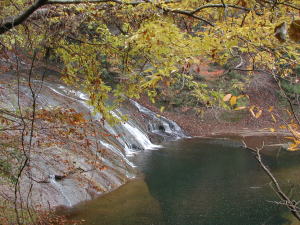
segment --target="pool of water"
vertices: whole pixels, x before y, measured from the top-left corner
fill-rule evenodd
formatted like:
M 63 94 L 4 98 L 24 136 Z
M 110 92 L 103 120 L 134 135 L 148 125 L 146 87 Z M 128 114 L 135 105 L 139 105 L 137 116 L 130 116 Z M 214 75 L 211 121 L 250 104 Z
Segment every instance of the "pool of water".
M 243 149 L 238 143 L 221 140 L 187 139 L 165 144 L 164 148 L 154 151 L 147 151 L 136 156 L 134 160 L 142 174 L 141 178 L 128 183 L 115 191 L 99 198 L 79 205 L 68 212 L 68 218 L 82 220 L 83 224 L 108 225 L 276 225 L 291 224 L 293 219 L 289 212 L 283 207 L 269 202 L 279 200 L 270 186 L 270 181 L 255 160 L 253 153 Z M 278 150 L 272 150 L 263 155 L 264 160 L 287 192 L 291 192 L 295 196 L 299 196 L 300 173 L 300 154 Z

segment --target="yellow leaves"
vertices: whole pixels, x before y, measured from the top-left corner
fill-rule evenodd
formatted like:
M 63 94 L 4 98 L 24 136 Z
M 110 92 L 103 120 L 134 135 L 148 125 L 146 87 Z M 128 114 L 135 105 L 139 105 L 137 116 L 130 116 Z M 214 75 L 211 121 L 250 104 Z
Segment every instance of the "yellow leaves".
M 259 118 L 262 114 L 262 110 L 260 109 L 255 116 L 255 118 Z
M 229 102 L 230 106 L 235 110 L 237 111 L 246 109 L 247 107 L 244 105 L 240 105 L 242 104 L 238 101 L 239 99 L 248 98 L 248 96 L 246 95 L 233 96 L 232 94 L 227 94 L 223 97 L 223 101 L 225 102 Z M 245 104 L 244 102 L 243 104 Z
M 254 110 L 254 106 L 251 106 L 249 110 L 252 116 L 255 117 L 256 117 L 256 115 L 253 110 Z
M 293 137 L 287 137 L 287 139 L 290 139 L 294 142 L 290 144 L 288 150 L 291 151 L 296 151 L 300 150 L 300 132 L 295 129 L 299 129 L 297 124 L 295 124 L 291 123 L 293 124 L 288 124 L 287 126 L 288 130 L 292 133 Z
M 251 106 L 249 109 L 249 111 L 253 117 L 257 119 L 261 116 L 263 111 L 262 112 L 262 108 L 261 110 L 260 107 L 255 106 Z
M 300 140 L 300 132 L 296 131 L 295 128 L 294 129 L 292 124 L 289 124 L 288 127 L 289 131 L 293 134 L 294 137 Z
M 246 106 L 242 106 L 234 108 L 234 110 L 239 111 L 239 110 L 243 110 L 247 108 Z
M 236 96 L 232 96 L 230 99 L 230 105 L 232 106 L 236 105 L 237 97 Z
M 274 108 L 273 106 L 270 106 L 268 110 L 268 112 L 272 112 Z
M 229 41 L 226 43 L 228 48 L 237 47 L 238 45 L 238 40 L 234 38 L 233 40 L 232 37 L 228 37 Z
M 151 77 L 150 75 L 150 79 L 151 80 L 147 81 L 140 86 L 143 88 L 154 88 L 156 87 L 158 82 L 162 80 L 162 77 L 158 75 L 152 75 Z
M 276 124 L 277 121 L 273 114 L 271 114 L 272 119 Z
M 300 142 L 297 141 L 297 142 L 290 144 L 288 150 L 291 151 L 298 151 L 300 149 L 299 146 Z
M 292 113 L 287 109 L 284 110 L 290 115 L 288 116 L 292 116 Z
M 276 131 L 274 128 L 271 128 L 269 129 L 272 133 Z
M 184 36 L 184 33 L 173 23 L 168 21 L 162 20 L 160 17 L 160 20 L 147 21 L 147 23 L 144 23 L 138 31 L 133 35 L 134 39 L 134 43 L 132 43 L 137 50 L 142 49 L 143 54 L 147 54 L 149 58 L 156 61 L 163 58 L 168 58 L 168 61 L 175 61 L 178 57 L 180 55 L 188 57 L 194 54 L 190 53 L 196 49 L 187 48 L 191 39 L 187 36 Z
M 286 137 L 286 139 L 289 139 L 293 141 L 293 142 L 289 144 L 288 150 L 291 151 L 296 151 L 300 150 L 300 139 L 298 139 L 294 137 Z

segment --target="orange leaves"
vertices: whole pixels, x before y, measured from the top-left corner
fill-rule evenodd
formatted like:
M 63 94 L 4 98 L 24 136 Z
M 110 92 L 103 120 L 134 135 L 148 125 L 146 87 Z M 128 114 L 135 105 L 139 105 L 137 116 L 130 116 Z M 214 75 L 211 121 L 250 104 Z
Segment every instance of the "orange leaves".
M 69 122 L 74 125 L 83 124 L 81 123 L 86 123 L 86 120 L 84 118 L 82 113 L 76 113 L 71 116 L 73 117 L 70 117 Z
M 79 113 L 77 112 L 73 109 L 66 109 L 59 108 L 55 109 L 49 109 L 51 110 L 43 109 L 39 110 L 36 115 L 36 119 L 38 119 L 46 121 L 50 123 L 54 123 L 59 122 L 63 124 L 74 125 L 79 125 L 83 124 L 87 122 L 82 113 Z

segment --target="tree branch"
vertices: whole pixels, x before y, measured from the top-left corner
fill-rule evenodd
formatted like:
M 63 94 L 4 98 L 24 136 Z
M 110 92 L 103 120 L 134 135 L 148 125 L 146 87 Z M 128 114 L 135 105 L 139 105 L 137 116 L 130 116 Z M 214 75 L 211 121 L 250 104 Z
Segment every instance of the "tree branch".
M 284 5 L 292 8 L 298 10 L 300 10 L 300 7 L 293 5 L 289 3 L 281 2 L 277 3 L 283 5 Z
M 271 180 L 273 185 L 274 185 L 274 190 L 278 195 L 281 201 L 281 204 L 286 206 L 295 217 L 300 221 L 300 214 L 299 209 L 297 205 L 298 203 L 294 200 L 290 199 L 281 188 L 277 180 L 269 169 L 264 163 L 262 160 L 262 158 L 260 152 L 264 146 L 264 145 L 260 148 L 256 148 L 256 149 L 248 147 L 244 141 L 243 140 L 244 148 L 245 148 L 252 151 L 256 153 L 256 159 L 258 162 L 260 166 L 265 172 Z
M 202 10 L 208 8 L 224 8 L 228 7 L 229 8 L 233 8 L 243 10 L 248 12 L 252 9 L 248 8 L 246 8 L 241 6 L 229 4 L 206 4 L 208 5 L 204 5 L 199 7 L 192 11 L 189 12 L 192 14 L 193 14 L 197 13 Z
M 99 3 L 106 3 L 111 2 L 116 3 L 122 5 L 132 5 L 134 6 L 146 2 L 142 0 L 140 1 L 124 2 L 120 0 L 37 0 L 36 2 L 23 12 L 19 15 L 11 18 L 4 19 L 4 20 L 5 21 L 0 24 L 0 35 L 4 33 L 21 24 L 31 16 L 36 10 L 45 5 L 62 4 L 60 5 L 67 4 L 78 4 Z M 164 4 L 173 3 L 177 0 L 165 0 L 167 1 L 163 2 Z
M 222 1 L 224 3 L 220 4 L 209 4 L 201 6 L 191 11 L 176 9 L 167 8 L 158 6 L 158 8 L 162 9 L 166 12 L 168 12 L 180 14 L 188 16 L 202 21 L 210 25 L 210 26 L 214 26 L 215 25 L 211 22 L 195 14 L 204 9 L 211 8 L 233 8 L 243 10 L 247 12 L 251 11 L 251 9 L 236 5 L 228 4 L 226 4 Z
M 280 5 L 284 5 L 292 8 L 298 10 L 300 10 L 300 7 L 287 2 L 284 2 L 276 1 L 277 6 L 278 5 L 282 4 Z M 263 2 L 271 4 L 273 4 L 276 2 L 272 1 L 264 0 Z
M 140 0 L 129 2 L 125 2 L 121 0 L 37 0 L 35 3 L 19 15 L 12 18 L 5 22 L 0 25 L 0 35 L 8 31 L 14 27 L 22 23 L 32 14 L 39 8 L 45 5 L 62 4 L 80 4 L 101 3 L 106 3 L 110 2 L 122 5 L 131 5 L 135 6 L 144 3 L 153 3 L 146 0 Z M 161 3 L 156 7 L 163 10 L 166 12 L 175 13 L 185 15 L 202 21 L 214 27 L 213 23 L 195 14 L 199 12 L 204 9 L 211 8 L 233 8 L 246 11 L 247 12 L 251 11 L 251 9 L 237 5 L 231 4 L 225 4 L 223 0 L 221 4 L 209 4 L 201 6 L 191 11 L 185 10 L 166 8 L 159 5 L 163 4 L 174 3 L 179 0 L 167 0 Z M 300 9 L 299 7 L 283 2 L 279 4 L 281 4 L 296 9 Z M 264 2 L 269 2 L 268 0 Z
M 145 2 L 143 1 L 137 1 L 129 2 L 125 2 L 118 0 L 50 0 L 46 3 L 49 4 L 81 4 L 98 3 L 104 3 L 111 2 L 124 5 L 137 5 Z
M 11 18 L 7 21 L 2 23 L 0 26 L 0 35 L 8 31 L 14 27 L 21 24 L 22 23 L 33 13 L 39 8 L 46 4 L 48 0 L 37 0 L 37 1 L 22 13 L 19 15 L 15 17 Z
M 281 83 L 277 76 L 276 76 L 275 72 L 273 72 L 271 73 L 278 87 L 283 95 L 287 101 L 291 110 L 291 112 L 294 118 L 298 125 L 300 125 L 300 121 L 296 113 L 293 105 L 291 100 L 284 89 L 282 88 Z
M 195 15 L 194 15 L 193 11 L 188 11 L 176 9 L 165 8 L 158 6 L 157 7 L 165 11 L 166 12 L 174 13 L 179 14 L 185 15 L 202 21 L 210 25 L 211 26 L 216 26 L 213 23 L 199 16 Z

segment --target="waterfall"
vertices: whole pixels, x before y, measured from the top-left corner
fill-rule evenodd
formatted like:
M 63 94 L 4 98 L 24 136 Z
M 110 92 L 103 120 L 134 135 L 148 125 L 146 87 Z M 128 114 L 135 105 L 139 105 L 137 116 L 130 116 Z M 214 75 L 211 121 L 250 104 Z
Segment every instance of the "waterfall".
M 100 140 L 99 142 L 108 149 L 109 149 L 114 153 L 119 156 L 123 157 L 123 156 L 120 150 L 115 147 L 112 145 Z M 130 166 L 134 168 L 135 167 L 136 167 L 133 163 L 129 161 L 127 157 L 124 157 L 124 161 Z
M 148 126 L 149 132 L 164 136 L 172 137 L 176 139 L 187 137 L 177 123 L 166 118 L 162 116 L 157 117 L 157 114 L 143 106 L 133 100 L 130 100 L 133 105 L 142 113 L 150 117 L 150 121 L 149 119 Z
M 125 106 L 110 112 L 112 115 L 120 119 L 120 115 L 129 114 L 129 120 L 121 122 L 115 125 L 100 122 L 102 115 L 99 113 L 94 113 L 94 108 L 87 103 L 88 98 L 87 94 L 77 90 L 73 90 L 62 85 L 55 83 L 35 80 L 36 86 L 43 85 L 37 99 L 37 104 L 39 109 L 53 107 L 63 107 L 72 108 L 79 112 L 84 114 L 86 118 L 91 119 L 95 124 L 96 128 L 101 130 L 100 134 L 94 137 L 87 137 L 91 142 L 99 144 L 100 148 L 91 147 L 91 149 L 71 152 L 73 150 L 62 147 L 52 147 L 47 149 L 49 153 L 41 151 L 44 156 L 36 156 L 42 159 L 49 157 L 50 160 L 52 154 L 56 157 L 61 157 L 61 160 L 70 162 L 75 168 L 74 173 L 66 180 L 58 181 L 54 174 L 63 174 L 67 169 L 69 164 L 65 163 L 65 166 L 58 161 L 52 160 L 51 163 L 41 160 L 36 162 L 39 173 L 42 173 L 49 177 L 49 182 L 62 197 L 62 199 L 68 206 L 72 206 L 77 203 L 91 198 L 90 192 L 98 194 L 109 191 L 117 187 L 129 179 L 134 177 L 135 173 L 133 169 L 136 166 L 130 161 L 130 157 L 146 150 L 153 150 L 161 148 L 161 145 L 152 143 L 150 138 L 157 136 L 174 139 L 186 137 L 178 125 L 174 122 L 162 116 L 158 117 L 155 113 L 132 100 L 128 106 L 139 111 L 142 114 L 147 115 L 148 119 L 141 122 L 134 116 L 130 118 L 130 111 Z M 31 94 L 29 88 L 25 86 L 21 86 L 21 92 L 31 100 Z M 99 162 L 100 167 L 96 168 L 88 162 L 92 157 L 94 161 Z M 103 149 L 105 149 L 105 154 L 97 153 Z M 108 135 L 101 135 L 102 131 Z M 43 197 L 47 200 L 47 194 Z M 98 186 L 98 188 L 93 187 Z
M 54 175 L 49 175 L 49 180 L 50 182 L 54 187 L 63 197 L 67 203 L 70 208 L 73 205 L 68 197 L 67 195 L 66 197 L 64 190 L 63 185 L 62 185 L 58 182 L 56 180 L 56 176 Z
M 156 145 L 152 143 L 146 133 L 141 128 L 137 127 L 129 121 L 124 121 L 114 126 L 111 126 L 105 122 L 104 126 L 108 131 L 110 133 L 114 135 L 118 136 L 117 138 L 123 147 L 125 151 L 126 155 L 130 156 L 139 151 L 144 150 L 157 149 L 161 147 L 160 145 Z M 87 104 L 85 100 L 88 100 L 88 96 L 84 93 L 79 91 L 74 91 L 67 88 L 61 85 L 55 88 L 47 83 L 47 85 L 51 90 L 60 95 L 66 96 L 78 102 L 90 112 L 93 112 L 93 107 Z M 97 113 L 93 116 L 96 121 L 102 118 L 102 115 L 99 113 Z M 121 111 L 116 110 L 111 112 L 114 117 L 121 119 L 117 114 Z M 123 135 L 119 137 L 120 131 Z

